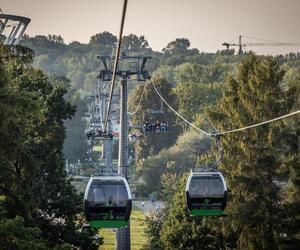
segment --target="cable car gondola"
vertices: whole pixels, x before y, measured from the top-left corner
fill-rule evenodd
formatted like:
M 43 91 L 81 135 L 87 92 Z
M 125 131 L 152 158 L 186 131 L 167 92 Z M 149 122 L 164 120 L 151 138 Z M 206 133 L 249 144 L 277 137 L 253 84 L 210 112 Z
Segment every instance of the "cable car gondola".
M 130 216 L 131 212 L 132 205 L 131 194 L 128 183 L 124 177 L 118 176 L 100 176 L 98 177 L 91 177 L 87 185 L 85 190 L 84 201 L 84 209 L 86 218 L 89 223 L 91 227 L 98 228 L 117 228 L 126 227 Z
M 129 139 L 129 140 L 134 142 L 137 141 L 141 141 L 143 138 L 143 134 L 140 132 L 133 132 L 128 135 Z
M 145 133 L 157 133 L 155 134 L 163 133 L 168 131 L 168 126 L 166 122 L 161 122 L 157 121 L 156 123 L 152 123 L 147 121 L 143 123 L 143 129 Z
M 191 172 L 186 185 L 186 196 L 187 206 L 192 215 L 197 216 L 218 216 L 223 215 L 227 202 L 227 188 L 225 180 L 223 176 L 220 172 Z

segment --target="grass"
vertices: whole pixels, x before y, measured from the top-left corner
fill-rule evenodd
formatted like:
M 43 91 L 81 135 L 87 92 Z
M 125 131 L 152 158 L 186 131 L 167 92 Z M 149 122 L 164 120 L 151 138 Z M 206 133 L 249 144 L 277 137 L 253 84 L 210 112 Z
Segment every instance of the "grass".
M 131 249 L 133 250 L 137 250 L 141 249 L 144 244 L 145 242 L 146 244 L 146 238 L 144 234 L 144 227 L 143 222 L 145 218 L 143 212 L 136 209 L 134 209 L 131 214 L 130 222 L 131 230 Z M 111 229 L 102 229 L 100 232 L 100 236 L 105 238 L 104 239 L 104 244 L 99 247 L 99 249 L 104 250 L 114 250 L 115 248 L 115 232 Z
M 102 145 L 95 145 L 97 146 L 93 146 L 93 151 L 98 152 L 102 152 Z

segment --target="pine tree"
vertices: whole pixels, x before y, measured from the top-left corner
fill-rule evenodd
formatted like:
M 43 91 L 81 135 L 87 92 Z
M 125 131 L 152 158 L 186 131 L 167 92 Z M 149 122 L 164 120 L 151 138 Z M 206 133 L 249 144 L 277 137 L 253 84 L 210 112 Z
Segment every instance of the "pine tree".
M 284 154 L 288 154 L 290 149 L 289 140 L 294 137 L 294 132 L 286 126 L 282 120 L 275 123 L 265 125 L 245 131 L 224 136 L 222 140 L 225 153 L 225 158 L 222 168 L 226 174 L 228 185 L 231 191 L 229 203 L 226 210 L 228 218 L 222 229 L 228 241 L 234 235 L 234 241 L 228 242 L 233 248 L 236 244 L 238 249 L 277 249 L 279 240 L 283 232 L 281 216 L 284 212 L 280 202 L 281 200 L 279 189 L 273 182 L 284 179 L 284 172 L 281 167 Z M 207 112 L 213 125 L 221 131 L 242 127 L 271 119 L 289 113 L 295 98 L 289 91 L 285 91 L 280 87 L 284 72 L 271 57 L 261 57 L 250 54 L 238 65 L 236 76 L 232 76 L 227 79 L 225 92 L 219 104 Z
M 166 212 L 163 223 L 161 227 L 160 236 L 160 241 L 163 245 L 163 249 L 170 250 L 174 249 L 183 250 L 189 249 L 190 250 L 196 250 L 200 249 L 205 250 L 210 250 L 221 249 L 221 241 L 217 234 L 214 230 L 210 228 L 203 222 L 203 218 L 199 217 L 192 217 L 187 209 L 186 205 L 185 194 L 185 185 L 187 178 L 182 176 L 173 184 L 178 188 L 170 203 L 167 206 L 165 210 Z

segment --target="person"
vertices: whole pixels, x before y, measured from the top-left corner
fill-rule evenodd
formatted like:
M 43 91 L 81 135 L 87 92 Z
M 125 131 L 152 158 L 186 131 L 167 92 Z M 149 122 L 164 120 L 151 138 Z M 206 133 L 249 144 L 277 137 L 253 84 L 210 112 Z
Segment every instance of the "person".
M 167 131 L 167 126 L 166 122 L 162 122 L 161 127 L 161 131 L 164 131 L 162 132 Z
M 96 187 L 95 187 L 92 192 L 94 195 L 94 199 L 95 203 L 100 203 L 104 201 L 105 193 L 104 195 L 104 190 L 102 188 Z
M 141 204 L 142 205 L 142 209 L 144 209 L 144 206 L 145 204 L 143 200 Z
M 155 125 L 155 129 L 156 133 L 159 133 L 160 131 L 161 123 L 158 121 L 156 121 Z
M 102 134 L 102 132 L 100 128 L 96 129 L 95 130 L 95 137 L 100 137 Z
M 143 125 L 144 131 L 148 132 L 149 127 L 149 123 L 147 120 L 146 123 L 145 121 Z

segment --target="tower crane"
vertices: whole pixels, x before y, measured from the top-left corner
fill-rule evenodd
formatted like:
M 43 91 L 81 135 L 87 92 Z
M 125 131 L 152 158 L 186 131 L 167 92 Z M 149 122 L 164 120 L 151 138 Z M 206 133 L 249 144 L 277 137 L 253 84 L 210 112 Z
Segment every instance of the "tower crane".
M 265 42 L 242 42 L 242 37 L 243 36 L 239 35 L 238 42 L 239 43 L 225 42 L 222 45 L 226 47 L 226 49 L 229 49 L 231 47 L 239 47 L 238 54 L 242 54 L 243 52 L 243 47 L 250 46 L 300 46 L 300 43 L 289 43 L 281 42 L 271 41 L 244 36 L 243 37 L 248 38 L 264 41 Z

